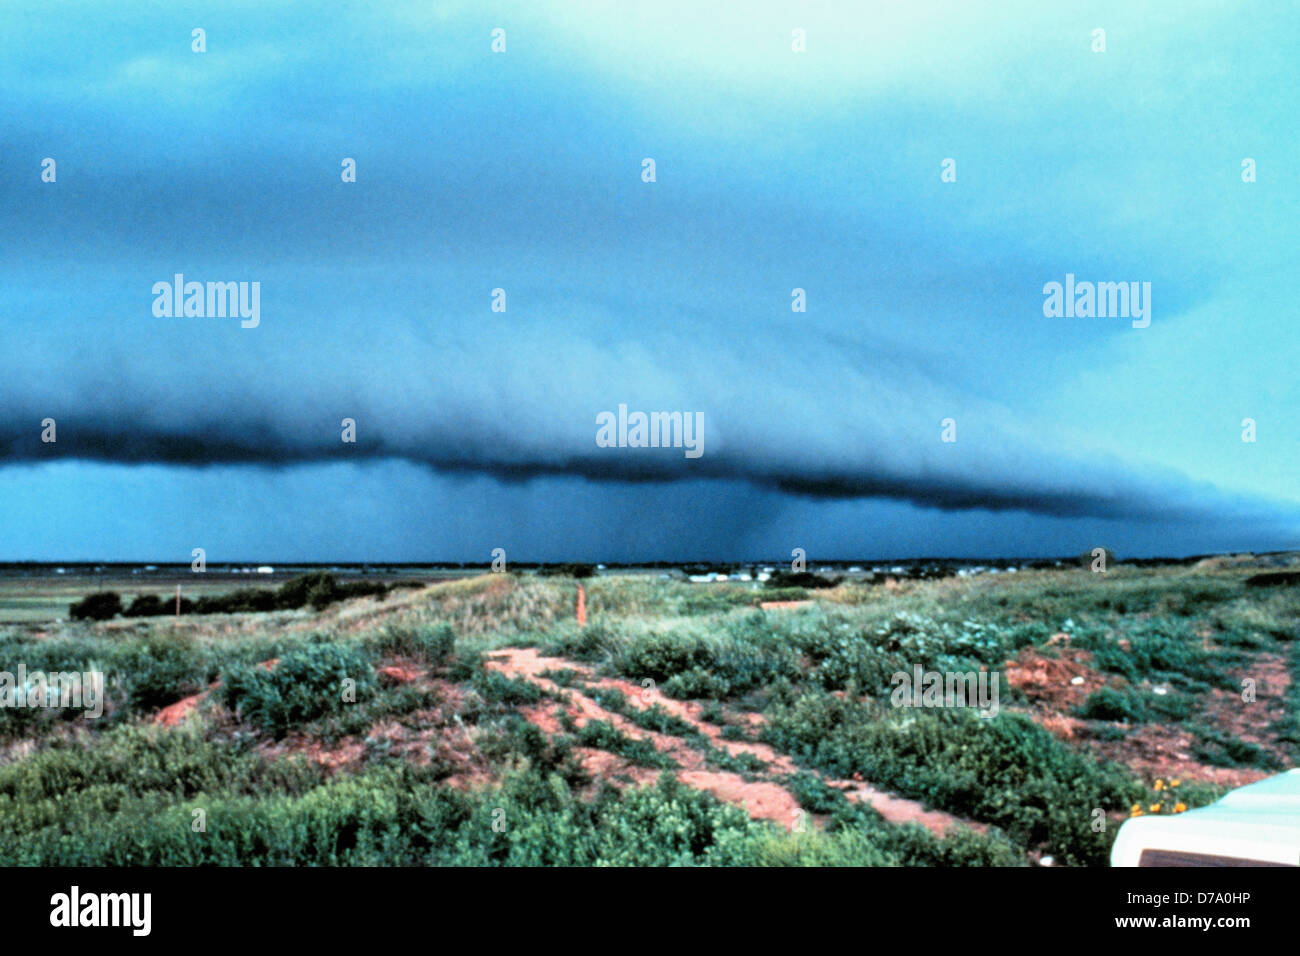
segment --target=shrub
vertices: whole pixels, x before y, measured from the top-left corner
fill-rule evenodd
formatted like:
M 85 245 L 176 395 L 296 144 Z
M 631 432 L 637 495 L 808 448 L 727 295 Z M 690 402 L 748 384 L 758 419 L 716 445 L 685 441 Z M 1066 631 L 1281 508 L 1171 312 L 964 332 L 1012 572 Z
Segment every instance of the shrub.
M 128 699 L 126 703 L 137 713 L 165 706 L 200 690 L 208 683 L 209 675 L 208 655 L 193 638 L 181 635 L 172 636 L 150 635 L 116 648 L 110 659 L 113 672 L 120 677 Z
M 673 676 L 663 683 L 662 690 L 667 696 L 677 699 L 723 699 L 730 693 L 730 686 L 725 680 L 700 667 L 693 667 L 688 670 Z
M 1284 769 L 1284 762 L 1274 754 L 1255 743 L 1244 741 L 1204 726 L 1197 726 L 1192 729 L 1201 737 L 1194 751 L 1195 758 L 1204 763 L 1224 767 L 1256 767 L 1274 771 Z
M 541 576 L 564 576 L 582 579 L 593 577 L 596 571 L 595 565 L 586 563 L 565 563 L 556 565 L 548 565 L 539 569 L 537 573 Z
M 98 592 L 86 596 L 82 600 L 71 605 L 69 609 L 69 615 L 74 620 L 108 620 L 122 613 L 122 604 L 120 595 L 115 592 Z
M 224 702 L 252 724 L 275 736 L 282 736 L 290 727 L 339 710 L 344 706 L 343 679 L 353 679 L 358 698 L 374 686 L 374 675 L 369 658 L 357 648 L 334 643 L 314 643 L 286 653 L 272 669 L 256 665 L 239 665 L 223 674 L 221 690 Z
M 275 591 L 266 589 L 247 588 L 220 595 L 207 595 L 200 597 L 190 606 L 182 605 L 182 613 L 214 614 L 247 613 L 277 610 L 280 605 Z
M 449 623 L 390 621 L 383 626 L 367 640 L 367 646 L 382 656 L 401 656 L 423 661 L 431 667 L 441 666 L 449 660 L 455 648 L 455 632 Z
M 1147 711 L 1131 694 L 1126 694 L 1107 686 L 1091 693 L 1079 710 L 1079 716 L 1088 719 L 1141 722 L 1147 718 Z
M 1106 687 L 1092 693 L 1077 712 L 1078 716 L 1088 719 L 1118 721 L 1138 723 L 1161 719 L 1182 720 L 1192 715 L 1195 709 L 1191 700 L 1185 696 L 1176 694 L 1157 695 L 1143 693 L 1133 689 L 1123 690 Z
M 159 616 L 165 614 L 170 610 L 174 610 L 174 605 L 170 609 L 157 594 L 146 594 L 137 596 L 123 613 L 127 617 L 144 617 Z
M 1293 571 L 1285 572 L 1269 572 L 1257 574 L 1247 578 L 1244 583 L 1246 587 L 1280 587 L 1296 585 L 1300 585 L 1300 572 Z
M 764 585 L 772 589 L 795 588 L 810 588 L 814 589 L 831 588 L 838 586 L 842 579 L 841 577 L 823 577 L 814 573 L 805 571 L 799 572 L 789 572 L 775 571 L 771 575 Z
M 712 663 L 713 653 L 702 635 L 690 631 L 677 633 L 651 632 L 636 638 L 617 654 L 616 667 L 621 673 L 639 679 L 650 678 L 661 684 L 674 676 Z
M 538 703 L 544 696 L 541 688 L 536 684 L 522 677 L 512 678 L 494 670 L 483 669 L 474 674 L 472 682 L 475 689 L 487 702 L 514 706 Z

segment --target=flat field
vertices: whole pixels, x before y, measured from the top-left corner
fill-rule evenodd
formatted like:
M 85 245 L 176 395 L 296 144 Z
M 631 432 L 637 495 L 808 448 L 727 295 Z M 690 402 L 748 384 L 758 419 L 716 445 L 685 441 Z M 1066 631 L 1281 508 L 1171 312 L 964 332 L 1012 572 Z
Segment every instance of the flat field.
M 223 594 L 243 588 L 277 586 L 302 573 L 300 569 L 278 570 L 268 574 L 235 572 L 222 568 L 210 570 L 202 574 L 191 573 L 187 568 L 163 568 L 142 573 L 129 567 L 109 566 L 98 572 L 76 567 L 59 574 L 48 568 L 35 571 L 0 570 L 0 624 L 38 624 L 67 618 L 70 605 L 95 590 L 118 592 L 126 602 L 141 595 L 156 595 L 163 601 L 174 599 L 178 586 L 186 599 Z M 363 575 L 341 574 L 344 580 L 364 579 L 376 581 L 419 580 L 430 582 L 477 573 L 438 569 L 415 568 L 377 571 Z

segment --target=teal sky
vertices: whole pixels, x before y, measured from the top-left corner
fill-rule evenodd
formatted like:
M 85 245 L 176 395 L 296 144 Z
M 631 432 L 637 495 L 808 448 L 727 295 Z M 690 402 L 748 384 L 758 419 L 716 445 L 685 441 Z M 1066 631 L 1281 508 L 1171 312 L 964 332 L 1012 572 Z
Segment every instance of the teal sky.
M 0 560 L 184 560 L 201 545 L 212 560 L 485 560 L 498 545 L 519 560 L 777 557 L 801 546 L 812 556 L 1072 554 L 1103 543 L 1122 555 L 1300 547 L 1300 338 L 1294 286 L 1300 159 L 1295 75 L 1300 15 L 1290 3 L 744 3 L 704 12 L 697 3 L 108 4 L 59 2 L 0 8 Z M 1045 318 L 1043 287 L 1070 272 L 1081 280 L 1151 282 L 1152 324 L 1139 330 L 1122 318 Z M 705 453 L 596 447 L 596 415 L 618 407 L 703 413 Z M 151 287 L 179 272 L 194 281 L 259 281 L 262 317 L 256 330 L 229 318 L 155 317 Z M 342 418 L 357 420 L 357 444 L 340 442 Z M 40 442 L 44 418 L 58 421 L 58 442 Z M 341 182 L 342 158 L 357 160 L 357 182 Z M 57 160 L 57 182 L 41 182 L 43 158 Z M 807 312 L 791 312 L 793 288 L 806 289 Z M 493 28 L 506 30 L 506 53 L 491 52 Z M 492 289 L 506 289 L 507 311 L 491 311 Z M 205 29 L 207 52 L 191 51 L 193 28 Z M 957 442 L 939 440 L 945 418 L 956 421 Z M 956 182 L 940 180 L 944 159 L 956 160 Z M 656 182 L 641 181 L 645 157 L 656 160 Z M 1255 160 L 1256 182 L 1242 182 L 1243 159 Z

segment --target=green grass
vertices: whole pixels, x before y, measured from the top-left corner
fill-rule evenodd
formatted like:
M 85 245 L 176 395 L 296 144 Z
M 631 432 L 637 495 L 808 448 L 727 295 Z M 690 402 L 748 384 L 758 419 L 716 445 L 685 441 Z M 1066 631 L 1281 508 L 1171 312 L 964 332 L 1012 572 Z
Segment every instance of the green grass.
M 810 593 L 810 606 L 794 611 L 761 611 L 773 590 L 744 584 L 692 585 L 645 574 L 587 578 L 588 626 L 573 622 L 574 580 L 488 573 L 374 600 L 301 611 L 0 628 L 0 669 L 103 671 L 109 700 L 103 720 L 85 721 L 75 712 L 0 708 L 0 740 L 11 757 L 0 769 L 0 864 L 533 865 L 1022 865 L 1031 851 L 1048 852 L 1067 865 L 1104 865 L 1116 826 L 1092 830 L 1096 808 L 1113 817 L 1152 799 L 1148 781 L 1088 750 L 1090 739 L 1117 746 L 1141 724 L 1170 723 L 1193 733 L 1194 758 L 1208 765 L 1276 771 L 1300 755 L 1300 587 L 1246 588 L 1242 582 L 1257 568 L 1213 565 L 1114 569 L 1101 576 L 1076 568 L 983 578 L 903 582 L 896 590 L 853 581 Z M 727 714 L 752 709 L 767 718 L 762 739 L 806 768 L 784 782 L 822 825 L 792 834 L 670 780 L 641 789 L 588 778 L 573 751 L 594 746 L 666 773 L 676 764 L 650 744 L 597 719 L 549 737 L 519 713 L 558 696 L 484 667 L 484 655 L 499 647 L 527 645 L 704 705 L 702 716 L 732 741 L 749 737 Z M 887 706 L 895 671 L 1000 669 L 1024 648 L 1040 648 L 1062 630 L 1113 683 L 1080 703 L 1088 732 L 1063 742 L 1017 711 L 1027 700 L 1004 686 L 1000 716 L 986 720 L 962 710 L 910 710 Z M 1295 678 L 1263 747 L 1234 739 L 1201 704 L 1212 688 L 1233 691 L 1259 654 L 1282 655 Z M 773 769 L 749 754 L 732 755 L 663 707 L 642 708 L 564 668 L 546 675 L 648 731 L 672 736 L 703 754 L 708 767 L 771 780 Z M 894 827 L 820 780 L 856 774 L 875 785 L 992 827 L 986 836 L 962 828 L 942 840 L 917 827 Z M 492 781 L 469 792 L 446 785 L 458 766 L 444 752 L 420 766 L 390 754 L 378 727 L 393 725 L 452 736 Z M 329 747 L 346 738 L 369 742 L 360 757 L 333 775 L 300 758 L 268 756 L 270 741 L 290 736 Z M 0 609 L 66 604 L 95 588 L 72 580 L 0 585 Z M 219 680 L 223 687 L 194 723 L 170 730 L 148 726 L 156 711 Z M 414 685 L 383 686 L 376 670 L 396 660 L 427 675 Z M 1221 790 L 1188 780 L 1179 794 L 1191 806 L 1213 799 Z M 206 813 L 207 830 L 190 829 L 195 808 Z
M 774 707 L 764 738 L 809 766 L 839 778 L 859 774 L 865 779 L 954 814 L 996 824 L 1023 847 L 1045 846 L 1064 863 L 1087 865 L 1104 864 L 1113 833 L 1094 833 L 1088 824 L 1094 807 L 1108 814 L 1126 810 L 1144 790 L 1122 767 L 1105 764 L 1073 751 L 1025 717 L 1007 712 L 985 720 L 963 709 L 925 710 L 886 708 L 870 700 L 859 703 L 827 695 L 805 695 L 793 705 Z

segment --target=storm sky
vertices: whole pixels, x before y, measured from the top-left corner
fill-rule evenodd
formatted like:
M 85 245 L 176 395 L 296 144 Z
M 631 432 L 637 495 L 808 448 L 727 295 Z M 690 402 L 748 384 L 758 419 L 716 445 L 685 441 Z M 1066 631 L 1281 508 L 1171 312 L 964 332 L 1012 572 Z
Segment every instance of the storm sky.
M 496 546 L 516 560 L 774 559 L 802 546 L 811 558 L 1073 554 L 1104 544 L 1121 556 L 1300 547 L 1300 341 L 1295 287 L 1300 159 L 1295 75 L 1300 19 L 1289 3 L 673 3 L 420 3 L 371 4 L 9 3 L 0 13 L 0 560 L 186 560 L 200 546 L 211 561 L 487 560 Z M 596 416 L 619 408 L 703 414 L 703 449 L 598 447 Z M 260 324 L 243 329 L 238 317 L 155 316 L 153 285 L 184 280 L 260 283 Z M 1045 317 L 1045 283 L 1150 282 L 1150 327 L 1119 317 Z M 341 441 L 342 419 L 356 420 L 356 443 Z M 343 159 L 356 160 L 356 183 L 341 180 Z M 793 289 L 805 289 L 806 312 L 791 311 Z M 42 442 L 43 420 L 56 420 L 57 441 Z M 56 181 L 41 181 L 44 158 L 56 160 Z M 194 28 L 206 31 L 206 53 L 192 51 Z

